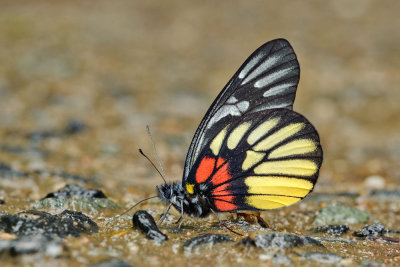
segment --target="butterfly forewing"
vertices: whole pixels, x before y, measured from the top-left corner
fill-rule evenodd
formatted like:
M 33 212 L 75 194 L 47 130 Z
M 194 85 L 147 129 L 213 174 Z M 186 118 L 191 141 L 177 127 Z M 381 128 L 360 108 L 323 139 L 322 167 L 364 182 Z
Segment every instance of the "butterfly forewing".
M 218 211 L 247 210 L 261 210 L 272 209 L 290 205 L 300 200 L 312 191 L 317 178 L 322 161 L 322 150 L 320 145 L 318 133 L 308 120 L 301 115 L 288 109 L 269 109 L 246 114 L 233 121 L 221 125 L 221 130 L 213 134 L 198 157 L 186 180 L 185 186 L 191 188 L 190 193 L 199 193 L 207 195 L 211 201 L 214 208 Z
M 231 79 L 210 107 L 198 128 L 191 143 L 186 160 L 183 178 L 184 183 L 188 177 L 190 171 L 199 157 L 202 151 L 212 138 L 231 122 L 239 119 L 243 116 L 265 110 L 279 108 L 292 109 L 300 72 L 299 65 L 295 54 L 289 43 L 283 39 L 276 39 L 265 44 L 259 48 L 248 58 Z

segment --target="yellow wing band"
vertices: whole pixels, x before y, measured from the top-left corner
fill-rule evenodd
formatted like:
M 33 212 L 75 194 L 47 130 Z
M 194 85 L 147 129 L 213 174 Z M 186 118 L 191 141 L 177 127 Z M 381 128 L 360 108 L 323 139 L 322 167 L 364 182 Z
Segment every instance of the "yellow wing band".
M 261 124 L 255 129 L 251 132 L 247 139 L 247 142 L 251 145 L 252 145 L 256 142 L 263 136 L 267 133 L 274 127 L 277 125 L 280 119 L 281 118 L 275 118 L 266 121 Z
M 296 197 L 304 197 L 311 191 L 313 187 L 313 183 L 309 181 L 304 179 L 288 177 L 270 176 L 250 176 L 245 179 L 245 183 L 249 188 L 248 193 L 253 194 L 263 194 L 282 195 Z
M 251 126 L 251 122 L 248 122 L 241 124 L 234 129 L 229 136 L 227 142 L 227 147 L 231 150 L 235 149 L 244 135 L 250 127 Z
M 279 208 L 281 207 L 290 205 L 295 203 L 302 199 L 300 198 L 292 197 L 280 196 L 258 195 L 252 195 L 246 197 L 246 202 L 248 205 L 258 209 L 264 210 L 271 209 Z
M 210 148 L 214 155 L 218 155 L 218 154 L 220 150 L 224 139 L 227 133 L 227 129 L 229 125 L 227 126 L 221 130 L 213 140 L 210 145 Z
M 294 123 L 286 126 L 267 137 L 261 141 L 255 146 L 254 145 L 254 150 L 259 151 L 265 151 L 272 148 L 274 146 L 297 133 L 302 130 L 305 125 L 304 123 Z
M 317 147 L 313 140 L 305 139 L 298 139 L 300 140 L 295 140 L 279 147 L 274 150 L 269 154 L 268 158 L 272 159 L 277 158 L 295 155 L 299 155 L 309 153 L 314 151 L 318 148 Z
M 246 171 L 247 170 L 261 161 L 265 155 L 265 153 L 255 152 L 250 150 L 246 152 L 246 157 L 242 165 L 242 170 Z
M 272 161 L 264 162 L 253 169 L 256 174 L 279 174 L 291 176 L 312 176 L 318 171 L 318 167 L 316 163 L 310 160 L 300 159 L 292 159 L 294 160 Z

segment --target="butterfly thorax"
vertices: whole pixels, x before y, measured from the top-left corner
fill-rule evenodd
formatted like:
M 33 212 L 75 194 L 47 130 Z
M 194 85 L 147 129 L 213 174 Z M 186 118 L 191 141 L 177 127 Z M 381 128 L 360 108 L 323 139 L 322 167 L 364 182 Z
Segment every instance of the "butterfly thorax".
M 206 196 L 204 196 L 201 194 L 189 194 L 183 187 L 181 182 L 176 182 L 174 183 L 168 183 L 157 186 L 156 188 L 158 196 L 161 200 L 166 203 L 171 203 L 179 212 L 183 212 L 182 211 L 192 217 L 203 217 L 207 216 L 210 212 L 210 207 L 211 208 Z

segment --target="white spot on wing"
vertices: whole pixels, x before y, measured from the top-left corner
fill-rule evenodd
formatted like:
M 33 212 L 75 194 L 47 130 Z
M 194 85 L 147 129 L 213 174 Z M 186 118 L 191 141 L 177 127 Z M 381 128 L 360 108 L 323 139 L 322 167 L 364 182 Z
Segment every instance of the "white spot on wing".
M 244 112 L 248 109 L 249 105 L 249 102 L 247 101 L 243 101 L 241 102 L 240 102 L 237 104 L 236 105 L 238 109 L 242 112 Z
M 263 78 L 258 80 L 254 85 L 257 88 L 262 88 L 267 86 L 271 84 L 278 79 L 283 77 L 291 72 L 294 68 L 295 67 L 288 67 L 290 68 L 283 69 L 270 74 Z
M 233 104 L 237 102 L 238 100 L 233 96 L 231 96 L 227 101 L 226 103 L 231 104 Z
M 226 104 L 219 109 L 212 117 L 209 122 L 207 126 L 207 128 L 211 128 L 214 124 L 225 117 L 230 115 L 233 116 L 239 116 L 248 109 L 249 105 L 249 101 L 242 101 L 235 104 Z
M 269 97 L 270 96 L 282 94 L 286 92 L 289 88 L 296 85 L 295 83 L 284 83 L 286 84 L 281 84 L 273 87 L 264 92 L 263 96 L 265 97 Z
M 251 80 L 255 78 L 267 70 L 272 68 L 279 60 L 280 62 L 281 56 L 279 55 L 275 55 L 277 56 L 271 56 L 268 58 L 263 62 L 254 70 L 250 73 L 242 83 L 242 85 L 249 82 Z
M 238 77 L 241 79 L 243 79 L 254 66 L 261 60 L 264 55 L 264 54 L 261 53 L 249 61 L 247 65 L 243 68 Z

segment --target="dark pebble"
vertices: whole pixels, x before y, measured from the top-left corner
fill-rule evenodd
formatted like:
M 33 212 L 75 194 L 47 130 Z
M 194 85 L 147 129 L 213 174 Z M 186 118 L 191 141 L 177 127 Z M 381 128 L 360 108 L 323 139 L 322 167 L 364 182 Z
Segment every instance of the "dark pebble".
M 84 233 L 89 234 L 98 232 L 98 227 L 96 223 L 92 221 L 89 217 L 80 212 L 65 210 L 61 213 L 56 215 L 41 211 L 32 210 L 23 212 L 18 215 L 10 214 L 5 214 L 0 217 L 0 231 L 2 231 L 20 236 L 31 236 L 39 233 L 47 237 L 55 237 L 53 236 L 61 237 L 70 236 L 77 237 Z
M 73 198 L 74 199 L 81 199 L 102 198 L 107 198 L 103 192 L 99 190 L 96 190 L 86 189 L 78 185 L 74 184 L 68 184 L 56 192 L 53 192 L 46 195 L 42 200 L 48 198 L 69 199 Z
M 354 235 L 358 237 L 370 237 L 381 236 L 385 233 L 387 232 L 383 224 L 381 223 L 377 223 L 363 227 L 360 231 L 356 232 L 354 232 Z
M 2 199 L 0 199 L 0 204 L 5 204 L 5 201 Z
M 25 177 L 29 175 L 27 173 L 14 170 L 8 165 L 1 162 L 0 163 L 0 176 L 1 178 L 5 178 L 10 179 L 20 177 Z
M 229 235 L 215 234 L 203 234 L 205 235 L 198 236 L 184 241 L 183 245 L 185 250 L 190 251 L 195 247 L 204 244 L 209 244 L 213 245 L 217 243 L 226 242 L 233 242 L 233 241 Z
M 132 220 L 134 228 L 141 230 L 141 232 L 145 234 L 147 238 L 148 238 L 155 241 L 160 243 L 164 241 L 168 240 L 168 236 L 163 233 L 159 230 L 157 225 L 154 219 L 148 212 L 143 210 L 138 210 L 133 216 Z
M 12 256 L 16 256 L 20 254 L 29 254 L 36 253 L 40 252 L 46 255 L 54 257 L 59 256 L 63 252 L 62 241 L 59 239 L 55 239 L 39 234 L 29 236 L 23 236 L 13 240 L 0 239 L 0 253 L 8 252 Z
M 82 132 L 87 129 L 87 126 L 83 123 L 79 121 L 73 120 L 72 120 L 68 122 L 64 130 L 64 134 L 69 135 L 78 133 Z
M 111 258 L 94 265 L 91 267 L 133 267 L 133 265 L 131 265 L 122 260 L 115 258 Z
M 326 233 L 333 236 L 340 236 L 348 232 L 349 228 L 349 226 L 345 225 L 322 225 L 324 226 L 319 226 L 314 228 L 313 231 L 316 233 Z
M 256 247 L 261 248 L 266 250 L 271 247 L 288 248 L 309 245 L 315 245 L 320 247 L 324 247 L 322 243 L 310 237 L 305 237 L 293 235 L 292 234 L 274 233 L 275 234 L 257 235 L 254 240 Z
M 312 260 L 317 261 L 321 263 L 327 264 L 331 264 L 340 262 L 343 258 L 343 257 L 337 254 L 333 253 L 314 252 L 307 252 L 301 256 L 308 260 Z

